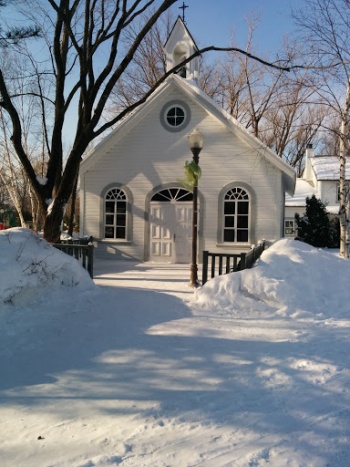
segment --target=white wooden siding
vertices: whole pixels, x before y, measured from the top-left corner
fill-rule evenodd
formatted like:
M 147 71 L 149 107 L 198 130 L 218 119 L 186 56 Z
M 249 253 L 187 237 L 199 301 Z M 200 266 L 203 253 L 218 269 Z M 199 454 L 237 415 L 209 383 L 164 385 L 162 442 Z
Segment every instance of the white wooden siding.
M 199 182 L 199 190 L 205 201 L 200 207 L 200 249 L 204 248 L 213 251 L 222 251 L 224 247 L 217 244 L 218 215 L 218 200 L 220 192 L 225 185 L 234 182 L 245 182 L 254 190 L 256 204 L 254 211 L 256 215 L 254 244 L 261 239 L 277 239 L 281 234 L 283 203 L 281 173 L 260 156 L 258 151 L 249 147 L 234 135 L 215 118 L 207 113 L 198 105 L 187 100 L 192 115 L 190 123 L 183 131 L 172 133 L 165 130 L 159 120 L 160 111 L 167 101 L 178 99 L 184 100 L 184 96 L 177 91 L 171 93 L 154 108 L 151 113 L 101 157 L 96 164 L 84 173 L 86 209 L 82 209 L 84 233 L 101 239 L 100 223 L 103 223 L 100 196 L 105 187 L 113 183 L 121 183 L 127 186 L 133 195 L 132 217 L 133 233 L 131 243 L 116 242 L 116 248 L 126 254 L 144 260 L 145 221 L 144 217 L 146 197 L 153 188 L 168 183 L 175 183 L 184 177 L 183 168 L 185 161 L 191 159 L 192 155 L 188 147 L 187 135 L 197 126 L 205 136 L 205 145 L 200 157 L 202 176 Z

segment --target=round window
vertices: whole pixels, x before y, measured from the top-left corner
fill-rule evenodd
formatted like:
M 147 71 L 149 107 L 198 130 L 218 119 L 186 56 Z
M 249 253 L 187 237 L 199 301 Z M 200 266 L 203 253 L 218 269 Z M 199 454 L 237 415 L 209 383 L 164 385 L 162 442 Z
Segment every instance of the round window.
M 186 127 L 190 119 L 190 110 L 187 104 L 183 102 L 177 101 L 173 101 L 164 106 L 161 112 L 161 122 L 164 128 L 168 130 L 173 132 L 180 131 Z
M 184 120 L 185 120 L 186 114 L 183 108 L 178 106 L 175 106 L 171 108 L 167 111 L 166 118 L 168 124 L 174 127 L 177 127 L 183 124 Z

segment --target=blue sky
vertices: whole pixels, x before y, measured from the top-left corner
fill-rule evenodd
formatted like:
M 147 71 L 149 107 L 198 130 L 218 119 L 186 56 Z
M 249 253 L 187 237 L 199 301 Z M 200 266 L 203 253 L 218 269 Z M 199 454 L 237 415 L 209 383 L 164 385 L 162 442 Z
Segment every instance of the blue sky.
M 261 14 L 260 26 L 255 35 L 256 39 L 254 42 L 262 53 L 275 52 L 284 35 L 295 29 L 290 14 L 292 5 L 294 9 L 308 0 L 188 0 L 184 3 L 190 7 L 186 9 L 186 24 L 200 48 L 208 45 L 225 46 L 229 45 L 232 32 L 235 32 L 238 42 L 237 46 L 242 47 L 246 46 L 247 28 L 244 18 L 249 16 L 252 12 Z M 183 14 L 179 8 L 184 0 L 179 0 L 174 9 L 175 14 Z
M 293 30 L 294 26 L 290 16 L 291 6 L 298 7 L 308 0 L 185 0 L 185 4 L 189 6 L 186 10 L 186 23 L 198 46 L 202 47 L 213 45 L 225 47 L 229 45 L 233 31 L 237 40 L 234 45 L 241 48 L 245 48 L 247 37 L 247 26 L 243 18 L 253 13 L 261 13 L 261 23 L 255 34 L 254 43 L 260 56 L 265 56 L 269 53 L 277 52 L 283 36 Z M 184 0 L 178 0 L 173 7 L 174 15 L 181 15 L 183 11 L 179 9 Z M 3 16 L 11 17 L 11 8 L 2 11 Z

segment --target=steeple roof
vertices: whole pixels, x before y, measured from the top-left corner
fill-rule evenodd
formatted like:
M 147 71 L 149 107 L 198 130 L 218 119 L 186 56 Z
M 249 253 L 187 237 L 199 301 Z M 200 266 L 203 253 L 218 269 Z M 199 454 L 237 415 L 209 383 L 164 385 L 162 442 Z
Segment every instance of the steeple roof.
M 191 56 L 198 50 L 198 48 L 190 32 L 180 16 L 179 15 L 174 25 L 164 46 L 164 50 L 166 55 L 166 70 L 170 71 L 174 66 L 178 65 Z M 189 79 L 197 79 L 199 70 L 199 57 L 195 57 L 180 69 L 176 71 L 181 77 Z
M 164 45 L 164 48 L 166 51 L 169 46 L 170 41 L 176 38 L 182 37 L 183 39 L 187 37 L 189 38 L 193 45 L 196 50 L 198 50 L 198 48 L 194 39 L 192 35 L 180 16 L 178 16 L 177 20 L 176 20 L 170 33 Z

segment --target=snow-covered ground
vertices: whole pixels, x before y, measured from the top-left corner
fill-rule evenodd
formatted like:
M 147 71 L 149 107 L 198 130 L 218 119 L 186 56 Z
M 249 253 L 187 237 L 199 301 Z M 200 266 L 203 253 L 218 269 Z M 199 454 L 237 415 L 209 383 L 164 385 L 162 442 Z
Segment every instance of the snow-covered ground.
M 54 249 L 25 228 L 0 232 L 0 467 L 99 467 L 112 466 L 183 467 L 258 466 L 349 467 L 350 458 L 350 262 L 297 241 L 282 239 L 267 250 L 253 269 L 213 279 L 195 293 L 188 288 L 188 267 L 129 262 L 97 261 L 95 283 L 66 255 Z

